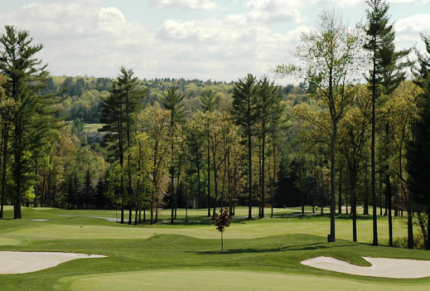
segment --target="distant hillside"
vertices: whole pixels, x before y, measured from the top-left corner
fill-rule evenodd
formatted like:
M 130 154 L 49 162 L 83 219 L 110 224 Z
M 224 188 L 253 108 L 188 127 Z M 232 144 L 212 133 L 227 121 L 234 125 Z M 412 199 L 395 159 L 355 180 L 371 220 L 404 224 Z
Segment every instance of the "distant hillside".
M 69 96 L 69 98 L 59 106 L 63 109 L 60 116 L 68 120 L 76 120 L 77 118 L 87 123 L 95 123 L 99 122 L 99 114 L 102 101 L 109 95 L 114 79 L 107 78 L 85 77 L 73 77 L 63 76 L 49 78 L 48 85 L 39 93 L 48 94 L 63 91 L 62 96 Z M 139 89 L 146 91 L 146 95 L 141 104 L 152 104 L 157 101 L 161 103 L 163 97 L 164 91 L 168 88 L 173 86 L 178 88 L 185 96 L 185 107 L 187 111 L 194 111 L 200 108 L 200 97 L 204 91 L 209 90 L 216 92 L 223 102 L 229 103 L 231 99 L 230 94 L 234 86 L 233 82 L 228 83 L 224 82 L 194 80 L 176 79 L 164 78 L 166 79 L 140 80 Z M 294 100 L 289 100 L 294 104 L 303 101 L 303 97 L 306 93 L 305 86 L 296 87 L 292 85 L 279 88 L 286 97 L 291 94 Z

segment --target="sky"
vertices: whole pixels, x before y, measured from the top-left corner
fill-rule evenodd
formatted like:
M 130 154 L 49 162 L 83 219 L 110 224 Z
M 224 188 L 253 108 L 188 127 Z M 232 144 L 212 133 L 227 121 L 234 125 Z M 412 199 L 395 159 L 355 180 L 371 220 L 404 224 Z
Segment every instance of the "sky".
M 140 79 L 169 78 L 178 78 L 220 81 L 235 81 L 251 73 L 258 77 L 265 75 L 273 78 L 272 70 L 277 64 L 298 62 L 293 57 L 294 48 L 300 43 L 301 32 L 308 32 L 316 27 L 319 13 L 324 9 L 335 9 L 351 28 L 359 21 L 365 21 L 366 2 L 359 0 L 169 0 L 26 0 L 2 1 L 0 16 L 0 33 L 4 33 L 4 25 L 14 25 L 17 29 L 28 30 L 35 43 L 41 43 L 45 46 L 36 56 L 48 64 L 48 71 L 54 76 L 72 76 L 117 77 L 121 66 L 132 69 Z M 415 46 L 423 50 L 420 32 L 430 36 L 430 0 L 389 0 L 389 12 L 396 31 L 396 48 L 408 48 Z

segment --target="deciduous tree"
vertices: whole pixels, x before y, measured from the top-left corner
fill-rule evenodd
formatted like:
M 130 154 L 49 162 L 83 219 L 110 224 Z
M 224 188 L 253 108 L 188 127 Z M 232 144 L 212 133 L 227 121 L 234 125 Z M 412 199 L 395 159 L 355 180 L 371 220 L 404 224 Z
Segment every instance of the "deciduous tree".
M 347 27 L 336 13 L 324 10 L 319 16 L 319 26 L 317 30 L 302 34 L 301 43 L 296 49 L 295 56 L 302 62 L 302 66 L 288 65 L 281 65 L 277 67 L 276 72 L 282 76 L 289 75 L 294 73 L 316 88 L 315 92 L 311 95 L 320 100 L 322 105 L 329 110 L 326 111 L 330 121 L 330 188 L 331 192 L 330 203 L 330 241 L 335 242 L 335 157 L 338 129 L 338 124 L 345 113 L 351 105 L 353 94 L 353 89 L 349 86 L 361 77 L 361 71 L 363 67 L 362 47 L 360 31 L 358 29 L 354 30 Z

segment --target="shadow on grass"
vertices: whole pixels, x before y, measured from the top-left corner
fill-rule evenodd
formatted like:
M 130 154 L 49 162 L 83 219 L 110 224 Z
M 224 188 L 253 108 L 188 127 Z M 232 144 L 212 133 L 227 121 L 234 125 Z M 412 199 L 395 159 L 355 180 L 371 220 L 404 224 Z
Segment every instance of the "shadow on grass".
M 309 245 L 299 246 L 287 246 L 274 248 L 256 249 L 251 248 L 235 249 L 229 249 L 228 252 L 222 252 L 228 254 L 232 254 L 255 253 L 274 253 L 279 252 L 302 251 L 308 251 L 321 250 L 337 248 L 346 247 L 343 245 L 337 245 L 317 243 L 307 244 Z M 218 249 L 217 251 L 213 251 L 197 252 L 200 254 L 217 254 L 221 252 Z
M 337 216 L 336 214 L 336 219 L 348 220 L 352 220 L 353 219 L 352 215 L 348 214 L 338 214 Z M 357 215 L 357 220 L 372 220 L 373 218 L 373 216 L 371 215 Z
M 170 218 L 168 219 L 159 219 L 157 223 L 153 224 L 170 225 L 188 226 L 205 225 L 213 225 L 213 222 L 211 217 L 197 217 L 199 218 L 192 217 L 194 218 L 189 218 L 187 222 L 184 218 L 174 220 L 174 222 L 172 225 Z M 255 220 L 260 220 L 258 219 L 252 219 L 252 220 L 240 217 L 241 218 L 237 218 L 233 217 L 232 222 L 236 224 L 245 224 L 248 222 Z M 149 220 L 142 223 L 145 224 L 149 224 Z

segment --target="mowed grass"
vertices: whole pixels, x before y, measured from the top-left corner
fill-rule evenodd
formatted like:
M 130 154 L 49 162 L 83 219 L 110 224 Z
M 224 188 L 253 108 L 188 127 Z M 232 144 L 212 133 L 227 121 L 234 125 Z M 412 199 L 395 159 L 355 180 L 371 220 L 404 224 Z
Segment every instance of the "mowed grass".
M 178 219 L 174 225 L 170 225 L 170 210 L 162 210 L 159 215 L 161 222 L 151 226 L 147 224 L 135 226 L 129 224 L 124 225 L 103 219 L 103 217 L 120 219 L 120 213 L 115 211 L 87 210 L 65 210 L 53 209 L 42 211 L 34 209 L 24 209 L 25 220 L 9 222 L 13 227 L 7 232 L 0 233 L 0 245 L 5 245 L 1 238 L 11 240 L 13 244 L 30 242 L 34 240 L 95 239 L 137 239 L 148 238 L 156 234 L 179 234 L 201 239 L 215 239 L 220 236 L 214 229 L 210 217 L 207 217 L 207 210 L 188 210 L 189 222 L 185 223 L 185 210 L 179 209 L 177 215 Z M 250 220 L 246 219 L 248 208 L 242 207 L 237 209 L 235 218 L 232 227 L 228 228 L 225 234 L 225 239 L 248 239 L 287 234 L 309 234 L 326 237 L 329 232 L 329 216 L 310 215 L 298 216 L 298 209 L 276 209 L 274 218 L 256 219 Z M 347 240 L 352 240 L 352 221 L 349 215 L 339 215 L 336 221 L 336 238 Z M 372 241 L 372 220 L 370 216 L 359 216 L 358 223 L 358 241 L 367 243 Z M 379 238 L 382 244 L 387 244 L 388 238 L 388 222 L 387 217 L 378 217 Z M 394 218 L 394 237 L 403 237 L 407 235 L 406 218 Z M 31 219 L 48 219 L 48 221 L 35 221 Z M 257 214 L 259 209 L 255 208 L 252 213 Z M 12 210 L 9 217 L 7 211 L 5 216 L 11 218 Z M 270 213 L 268 208 L 265 213 Z M 126 223 L 128 216 L 126 212 Z
M 338 278 L 327 278 L 315 276 L 279 274 L 270 272 L 236 271 L 224 271 L 213 270 L 209 271 L 161 271 L 129 272 L 119 273 L 114 275 L 86 276 L 67 278 L 64 280 L 60 280 L 56 286 L 56 290 L 79 290 L 84 291 L 103 290 L 107 291 L 122 290 L 138 291 L 143 290 L 174 290 L 178 291 L 201 290 L 211 291 L 228 290 L 237 290 L 258 291 L 265 290 L 269 291 L 292 290 L 320 290 L 324 291 L 339 290 L 355 290 L 378 291 L 382 290 L 393 291 L 403 291 L 409 287 L 416 291 L 427 290 L 428 286 L 418 286 L 414 284 L 378 283 L 373 283 L 361 282 Z
M 12 220 L 12 210 L 9 206 L 6 210 L 6 219 L 0 220 L 0 251 L 47 251 L 70 252 L 107 255 L 107 258 L 77 260 L 64 263 L 56 267 L 32 273 L 15 275 L 0 275 L 0 290 L 185 290 L 219 290 L 224 287 L 233 290 L 363 290 L 422 290 L 430 288 L 430 278 L 407 280 L 397 280 L 356 276 L 321 270 L 302 265 L 300 261 L 319 256 L 330 256 L 356 264 L 366 266 L 370 265 L 361 256 L 430 260 L 430 252 L 386 247 L 373 247 L 367 243 L 354 243 L 350 242 L 351 230 L 351 221 L 348 216 L 339 216 L 336 221 L 337 242 L 328 244 L 325 239 L 329 229 L 329 217 L 308 215 L 304 217 L 296 216 L 299 209 L 276 209 L 277 218 L 254 219 L 250 220 L 242 218 L 247 215 L 247 208 L 237 208 L 237 216 L 224 234 L 226 252 L 220 253 L 220 234 L 214 229 L 206 210 L 189 210 L 189 224 L 184 222 L 184 210 L 178 210 L 178 220 L 175 225 L 168 224 L 169 210 L 164 210 L 159 214 L 163 221 L 156 225 L 123 225 L 97 217 L 116 217 L 116 211 L 72 210 L 68 211 L 56 209 L 39 210 L 23 208 L 23 220 Z M 371 241 L 372 219 L 360 216 L 359 223 L 359 238 L 366 242 Z M 406 227 L 404 218 L 395 218 L 395 236 L 406 236 Z M 384 237 L 386 218 L 380 217 L 380 236 Z M 47 219 L 47 221 L 33 221 L 33 219 Z
M 92 123 L 90 124 L 84 124 L 84 131 L 88 133 L 99 131 L 97 130 L 101 128 L 105 125 L 104 124 L 96 123 Z

